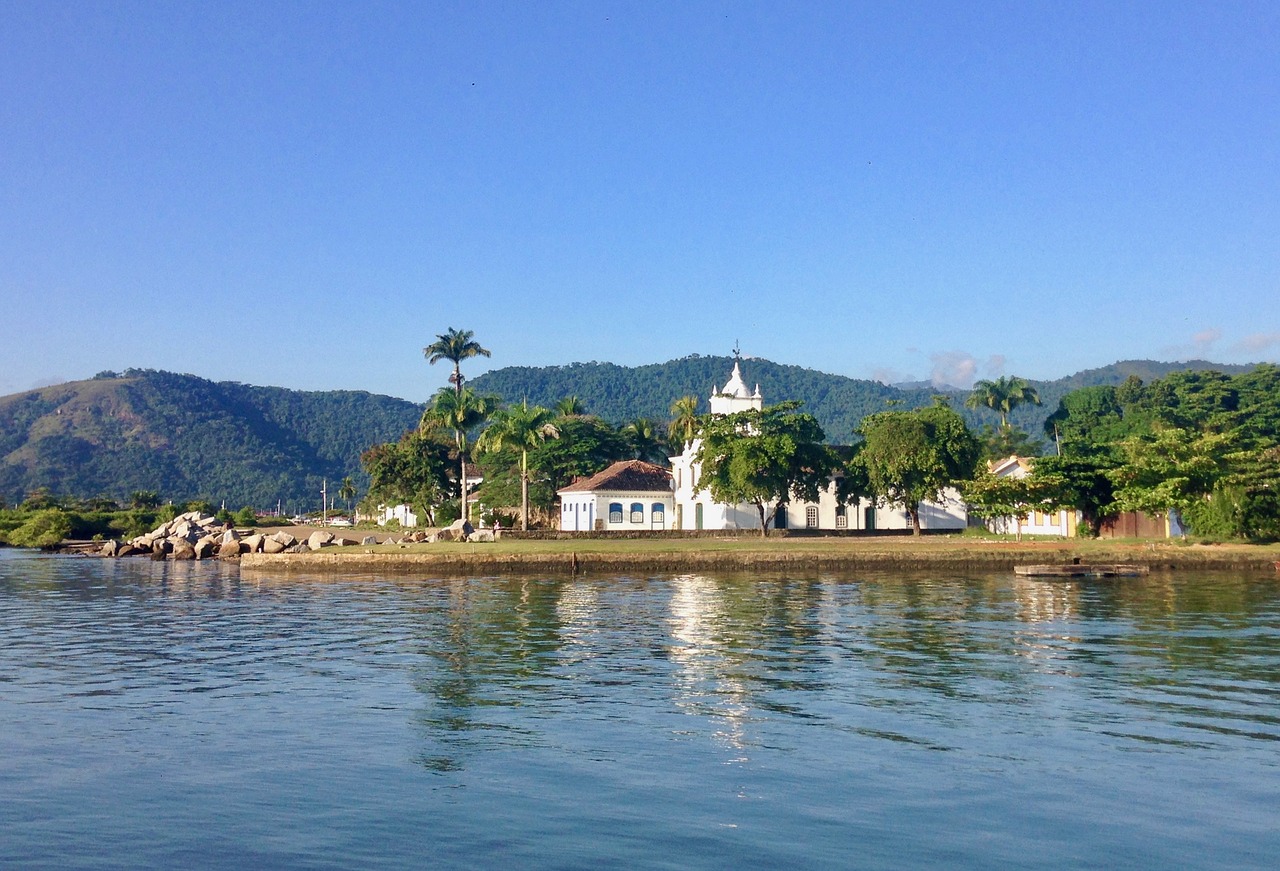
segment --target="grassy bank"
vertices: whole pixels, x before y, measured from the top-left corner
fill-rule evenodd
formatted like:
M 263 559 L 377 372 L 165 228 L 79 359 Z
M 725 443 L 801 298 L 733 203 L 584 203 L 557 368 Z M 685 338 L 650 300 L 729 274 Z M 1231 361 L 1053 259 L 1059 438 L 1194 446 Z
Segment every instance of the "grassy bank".
M 640 540 L 591 539 L 362 546 L 330 549 L 304 554 L 248 554 L 241 558 L 242 570 L 270 572 L 377 572 L 381 573 L 545 571 L 550 573 L 601 572 L 636 570 L 665 572 L 761 568 L 779 569 L 936 568 L 1001 570 L 1028 563 L 1065 564 L 1077 559 L 1085 563 L 1136 563 L 1156 569 L 1237 569 L 1275 571 L 1280 545 L 1201 545 L 1178 542 L 1066 540 L 1012 542 L 955 537 L 887 538 L 756 538 Z

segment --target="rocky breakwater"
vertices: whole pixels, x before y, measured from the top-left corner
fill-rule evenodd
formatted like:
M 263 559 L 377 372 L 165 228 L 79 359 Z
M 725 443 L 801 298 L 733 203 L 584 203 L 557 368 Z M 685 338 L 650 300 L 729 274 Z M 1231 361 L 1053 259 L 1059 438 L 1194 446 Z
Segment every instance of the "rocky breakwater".
M 376 537 L 368 536 L 359 541 L 339 537 L 330 532 L 318 531 L 302 542 L 290 533 L 281 531 L 268 535 L 259 533 L 243 532 L 208 515 L 190 512 L 179 516 L 150 532 L 126 541 L 108 540 L 98 552 L 105 557 L 149 556 L 153 559 L 193 560 L 212 559 L 237 559 L 244 553 L 265 553 L 302 552 L 327 547 L 377 543 Z

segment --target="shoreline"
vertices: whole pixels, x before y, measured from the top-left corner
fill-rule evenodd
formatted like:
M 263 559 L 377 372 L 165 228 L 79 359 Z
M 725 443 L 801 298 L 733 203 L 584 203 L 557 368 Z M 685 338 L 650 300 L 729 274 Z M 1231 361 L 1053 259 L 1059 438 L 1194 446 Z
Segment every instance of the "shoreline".
M 481 571 L 490 574 L 544 572 L 561 575 L 639 570 L 668 573 L 704 570 L 769 570 L 934 569 L 1012 571 L 1015 565 L 1039 564 L 1054 565 L 1117 563 L 1144 566 L 1153 571 L 1202 570 L 1237 570 L 1276 573 L 1280 545 L 1191 545 L 1182 543 L 1069 540 L 1049 542 L 1007 542 L 896 538 L 889 540 L 852 542 L 839 539 L 724 539 L 678 542 L 528 541 L 510 541 L 491 544 L 447 543 L 408 546 L 359 546 L 289 554 L 245 554 L 240 557 L 241 570 L 250 573 L 351 573 L 418 574 L 424 571 L 452 573 Z

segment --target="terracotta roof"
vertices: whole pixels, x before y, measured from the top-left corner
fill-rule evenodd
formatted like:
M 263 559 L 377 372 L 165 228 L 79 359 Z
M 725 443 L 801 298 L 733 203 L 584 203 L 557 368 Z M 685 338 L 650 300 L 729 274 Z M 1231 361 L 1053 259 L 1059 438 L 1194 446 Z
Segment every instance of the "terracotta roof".
M 611 491 L 670 492 L 672 476 L 670 471 L 658 465 L 637 460 L 629 460 L 615 463 L 593 476 L 575 481 L 557 492 L 561 493 L 572 492 Z

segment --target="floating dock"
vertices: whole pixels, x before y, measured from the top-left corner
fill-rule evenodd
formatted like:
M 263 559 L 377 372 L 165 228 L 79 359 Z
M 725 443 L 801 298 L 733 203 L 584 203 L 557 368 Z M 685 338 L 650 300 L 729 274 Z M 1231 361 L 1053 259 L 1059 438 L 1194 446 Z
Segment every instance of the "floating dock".
M 1014 573 L 1019 576 L 1032 577 L 1128 577 L 1148 575 L 1151 567 L 1141 564 L 1089 564 L 1073 563 L 1071 564 L 1036 565 L 1014 565 Z

